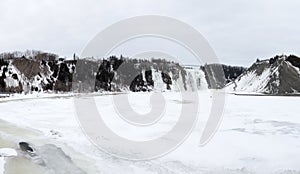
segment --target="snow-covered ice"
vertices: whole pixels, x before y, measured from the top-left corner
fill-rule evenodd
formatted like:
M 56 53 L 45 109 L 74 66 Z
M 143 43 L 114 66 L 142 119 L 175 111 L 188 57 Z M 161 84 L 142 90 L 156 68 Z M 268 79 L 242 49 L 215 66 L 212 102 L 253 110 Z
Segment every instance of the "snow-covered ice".
M 119 159 L 103 152 L 93 145 L 83 133 L 76 117 L 73 100 L 70 96 L 55 98 L 24 99 L 22 100 L 4 101 L 0 104 L 1 110 L 0 120 L 10 125 L 0 130 L 0 138 L 16 143 L 23 141 L 32 143 L 40 154 L 40 158 L 45 159 L 49 154 L 46 148 L 51 144 L 65 153 L 58 157 L 67 160 L 69 156 L 72 161 L 67 163 L 74 169 L 79 168 L 87 173 L 107 173 L 111 174 L 128 173 L 190 173 L 194 174 L 205 173 L 276 173 L 300 173 L 299 163 L 300 159 L 300 119 L 299 115 L 300 109 L 297 105 L 300 101 L 300 97 L 258 96 L 226 95 L 226 104 L 222 122 L 217 132 L 210 142 L 204 146 L 199 146 L 200 138 L 208 117 L 211 104 L 211 91 L 199 92 L 199 120 L 189 138 L 179 147 L 165 156 L 160 158 L 148 161 L 129 161 Z M 146 140 L 155 138 L 160 136 L 170 129 L 177 121 L 181 103 L 180 94 L 175 92 L 162 93 L 167 102 L 165 116 L 155 124 L 148 127 L 136 127 L 125 122 L 119 118 L 112 103 L 113 95 L 96 96 L 95 100 L 99 111 L 104 117 L 105 123 L 115 132 L 121 136 L 137 140 Z M 151 93 L 129 93 L 129 102 L 134 110 L 138 113 L 148 112 L 151 108 L 149 102 Z M 3 174 L 4 158 L 0 157 L 0 174 Z M 59 163 L 51 163 L 47 168 L 59 167 Z M 13 163 L 14 159 L 6 160 L 6 165 Z M 14 148 L 18 150 L 17 146 L 6 148 Z M 13 125 L 15 129 L 8 129 Z
M 3 174 L 4 172 L 4 166 L 5 164 L 4 157 L 0 157 L 0 174 Z
M 15 149 L 7 148 L 0 148 L 0 157 L 4 157 L 17 156 L 17 153 Z
M 4 158 L 5 157 L 17 156 L 17 154 L 16 150 L 9 148 L 0 148 L 0 174 L 4 173 L 4 167 L 5 163 Z

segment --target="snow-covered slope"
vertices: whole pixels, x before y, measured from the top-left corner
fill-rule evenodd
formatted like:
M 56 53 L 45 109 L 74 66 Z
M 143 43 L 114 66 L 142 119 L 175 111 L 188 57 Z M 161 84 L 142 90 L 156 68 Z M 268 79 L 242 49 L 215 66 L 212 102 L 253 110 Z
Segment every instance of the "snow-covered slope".
M 241 75 L 234 81 L 225 88 L 230 92 L 249 92 L 258 93 L 275 94 L 279 94 L 296 93 L 300 92 L 300 73 L 299 68 L 295 66 L 295 63 L 291 61 L 291 56 L 277 56 L 274 58 L 270 59 L 256 62 L 246 71 Z

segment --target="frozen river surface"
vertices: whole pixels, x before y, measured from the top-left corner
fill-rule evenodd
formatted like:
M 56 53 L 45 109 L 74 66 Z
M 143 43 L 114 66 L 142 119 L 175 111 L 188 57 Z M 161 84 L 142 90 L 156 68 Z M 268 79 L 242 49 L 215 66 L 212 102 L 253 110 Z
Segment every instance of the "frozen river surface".
M 199 119 L 190 136 L 176 149 L 163 157 L 147 161 L 137 161 L 123 160 L 112 156 L 102 151 L 91 143 L 82 131 L 77 118 L 72 97 L 65 97 L 30 99 L 6 101 L 0 103 L 0 148 L 14 148 L 19 154 L 15 157 L 0 157 L 0 173 L 13 174 L 19 173 L 26 174 L 47 173 L 51 174 L 58 173 L 77 173 L 130 174 L 134 173 L 143 174 L 177 174 L 226 173 L 230 174 L 251 173 L 268 173 L 281 174 L 285 173 L 292 174 L 300 173 L 300 106 L 300 97 L 246 96 L 226 95 L 226 103 L 221 124 L 214 137 L 204 146 L 199 146 L 200 137 L 207 119 L 211 105 L 211 94 L 207 92 L 199 92 Z M 161 136 L 175 125 L 181 110 L 180 105 L 184 104 L 189 105 L 188 101 L 182 101 L 179 94 L 174 92 L 162 93 L 166 101 L 166 109 L 162 118 L 154 124 L 147 127 L 138 127 L 129 124 L 120 118 L 112 101 L 113 95 L 96 96 L 95 101 L 99 111 L 108 127 L 122 137 L 140 141 L 157 138 Z M 129 102 L 132 109 L 138 113 L 144 114 L 151 110 L 150 99 L 151 93 L 129 93 Z M 35 156 L 31 156 L 21 151 L 18 146 L 19 141 L 29 142 L 36 151 Z

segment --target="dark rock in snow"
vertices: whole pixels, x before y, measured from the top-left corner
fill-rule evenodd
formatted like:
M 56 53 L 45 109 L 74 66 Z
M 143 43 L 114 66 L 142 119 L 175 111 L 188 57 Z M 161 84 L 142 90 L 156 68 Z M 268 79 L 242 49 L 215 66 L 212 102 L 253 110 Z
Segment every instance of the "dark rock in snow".
M 19 146 L 22 151 L 31 153 L 34 152 L 33 148 L 31 147 L 30 146 L 27 142 L 19 142 Z

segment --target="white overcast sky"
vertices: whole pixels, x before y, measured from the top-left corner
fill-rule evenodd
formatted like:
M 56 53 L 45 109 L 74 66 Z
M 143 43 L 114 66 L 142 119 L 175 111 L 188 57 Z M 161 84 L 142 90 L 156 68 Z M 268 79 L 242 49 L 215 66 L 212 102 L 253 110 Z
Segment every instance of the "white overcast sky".
M 230 64 L 247 66 L 254 62 L 256 58 L 268 58 L 277 54 L 295 54 L 300 55 L 300 0 L 205 0 L 105 0 L 4 0 L 0 0 L 0 52 L 14 51 L 18 50 L 23 51 L 27 49 L 34 49 L 53 52 L 63 56 L 71 57 L 74 52 L 80 54 L 88 42 L 99 32 L 103 29 L 116 22 L 123 19 L 140 15 L 164 15 L 178 19 L 189 24 L 198 30 L 208 41 L 215 51 L 221 62 Z

